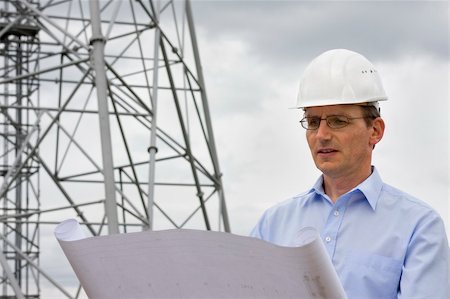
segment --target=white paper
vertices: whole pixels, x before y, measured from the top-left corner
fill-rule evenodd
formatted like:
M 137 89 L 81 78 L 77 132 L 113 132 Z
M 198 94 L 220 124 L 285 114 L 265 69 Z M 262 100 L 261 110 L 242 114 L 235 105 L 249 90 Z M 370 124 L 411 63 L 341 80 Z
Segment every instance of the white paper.
M 150 231 L 88 238 L 75 241 L 59 240 L 62 248 L 89 298 L 93 299 L 120 298 L 134 299 L 145 298 L 267 298 L 340 299 L 346 296 L 318 233 L 313 229 L 309 228 L 301 231 L 298 240 L 300 247 L 281 247 L 253 238 L 218 232 L 191 230 Z
M 86 238 L 86 237 L 84 233 L 81 228 L 81 227 L 76 219 L 67 219 L 59 224 L 55 229 L 54 233 L 55 235 L 58 240 L 67 241 L 74 241 Z

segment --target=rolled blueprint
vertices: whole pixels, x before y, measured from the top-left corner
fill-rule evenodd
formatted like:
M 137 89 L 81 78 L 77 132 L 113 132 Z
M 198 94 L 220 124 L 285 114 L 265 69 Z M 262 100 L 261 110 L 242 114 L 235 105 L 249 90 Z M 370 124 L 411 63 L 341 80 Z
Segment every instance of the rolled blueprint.
M 239 236 L 226 233 L 183 229 L 159 231 L 150 231 L 85 238 L 76 227 L 79 223 L 72 221 L 67 221 L 58 226 L 55 235 L 63 238 L 59 242 L 86 293 L 90 299 L 117 298 L 291 298 L 314 299 L 343 299 L 347 298 L 317 232 L 313 229 L 306 229 L 300 232 L 298 238 L 299 247 L 280 247 L 255 238 Z
M 301 248 L 308 257 L 304 262 L 306 264 L 304 268 L 312 269 L 311 272 L 304 272 L 303 277 L 303 282 L 306 288 L 308 288 L 312 298 L 346 298 L 345 292 L 342 286 L 329 256 L 317 230 L 311 227 L 307 227 L 302 229 L 298 232 L 295 245 Z M 329 269 L 326 272 L 325 269 Z
M 58 225 L 55 229 L 54 233 L 56 237 L 58 240 L 67 241 L 75 241 L 86 238 L 86 237 L 84 233 L 81 228 L 81 227 L 76 219 L 68 219 L 58 224 Z

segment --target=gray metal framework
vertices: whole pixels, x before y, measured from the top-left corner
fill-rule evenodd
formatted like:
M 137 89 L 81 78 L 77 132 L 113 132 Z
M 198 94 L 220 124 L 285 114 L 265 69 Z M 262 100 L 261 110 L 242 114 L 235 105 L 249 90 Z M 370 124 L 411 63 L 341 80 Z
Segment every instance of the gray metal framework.
M 50 296 L 76 298 L 83 296 L 68 264 L 57 265 L 66 262 L 52 234 L 55 225 L 65 219 L 75 217 L 83 224 L 88 235 L 124 233 L 149 229 L 189 228 L 225 231 L 230 231 L 221 177 L 190 1 L 130 0 L 117 1 L 47 0 L 0 0 L 0 294 L 0 298 L 45 298 Z

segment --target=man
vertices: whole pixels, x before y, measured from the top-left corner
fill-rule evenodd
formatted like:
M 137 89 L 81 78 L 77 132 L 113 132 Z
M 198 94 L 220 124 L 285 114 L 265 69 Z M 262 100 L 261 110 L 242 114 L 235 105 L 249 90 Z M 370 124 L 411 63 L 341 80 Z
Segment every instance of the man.
M 251 233 L 255 237 L 283 246 L 295 246 L 297 232 L 304 227 L 315 227 L 320 233 L 326 248 L 349 299 L 386 299 L 390 298 L 419 299 L 450 299 L 448 287 L 448 244 L 443 221 L 435 211 L 424 202 L 384 183 L 377 170 L 371 163 L 373 150 L 383 136 L 385 125 L 379 113 L 378 102 L 387 99 L 376 69 L 364 56 L 351 51 L 340 49 L 325 52 L 310 63 L 301 80 L 297 106 L 305 111 L 301 124 L 306 130 L 306 137 L 315 165 L 323 173 L 311 190 L 296 196 L 267 210 Z

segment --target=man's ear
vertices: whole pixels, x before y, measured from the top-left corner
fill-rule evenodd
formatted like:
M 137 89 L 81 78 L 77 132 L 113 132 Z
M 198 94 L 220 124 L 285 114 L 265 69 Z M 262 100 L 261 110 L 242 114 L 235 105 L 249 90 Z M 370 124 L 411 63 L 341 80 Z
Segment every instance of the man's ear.
M 382 138 L 384 134 L 385 126 L 384 120 L 380 117 L 377 117 L 377 118 L 373 120 L 372 127 L 372 133 L 369 140 L 369 144 L 373 146 L 374 147 Z

